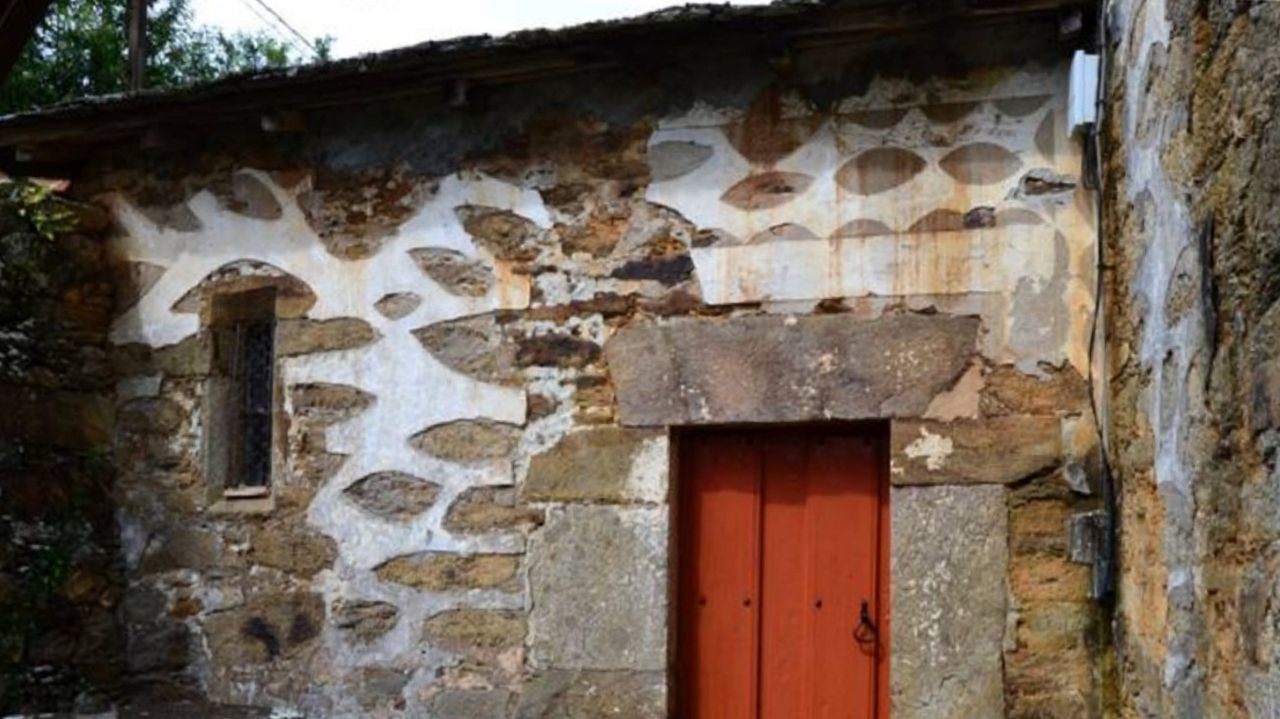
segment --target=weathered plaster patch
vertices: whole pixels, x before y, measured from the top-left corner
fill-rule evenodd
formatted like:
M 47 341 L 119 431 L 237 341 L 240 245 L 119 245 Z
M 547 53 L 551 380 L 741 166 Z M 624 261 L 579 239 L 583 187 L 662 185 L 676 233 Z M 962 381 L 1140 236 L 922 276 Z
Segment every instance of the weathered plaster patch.
M 670 444 L 667 435 L 662 435 L 645 440 L 634 458 L 626 483 L 629 493 L 638 500 L 643 502 L 660 503 L 667 501 L 670 469 Z
M 893 477 L 894 484 L 940 484 L 1013 483 L 1042 474 L 1060 465 L 1064 456 L 1062 420 L 1055 416 L 1006 416 L 956 420 L 948 422 L 896 418 L 891 424 L 891 448 L 896 465 L 902 471 Z
M 985 381 L 982 366 L 975 361 L 952 388 L 936 396 L 922 415 L 927 419 L 947 421 L 963 418 L 975 418 L 979 411 L 981 394 L 985 386 Z
M 805 141 L 770 167 L 774 177 L 805 177 L 804 184 L 786 183 L 786 192 L 772 195 L 773 184 L 762 187 L 765 199 L 741 198 L 731 203 L 728 190 L 763 175 L 729 140 L 739 116 L 693 111 L 685 118 L 667 118 L 650 139 L 650 148 L 709 147 L 711 154 L 670 177 L 654 178 L 645 199 L 674 208 L 696 225 L 737 240 L 696 243 L 691 254 L 704 301 L 710 304 L 862 297 L 980 297 L 988 331 L 983 344 L 990 358 L 1035 371 L 1039 362 L 1068 360 L 1083 373 L 1093 302 L 1094 214 L 1091 193 L 1082 189 L 1033 195 L 1020 192 L 1021 173 L 1010 170 L 1029 167 L 1073 183 L 1081 168 L 1080 144 L 1064 130 L 1064 98 L 1044 95 L 1044 87 L 1065 86 L 1065 65 L 1050 69 L 1012 70 L 960 81 L 932 79 L 928 88 L 898 79 L 875 78 L 866 94 L 844 100 L 833 115 L 808 114 L 816 125 Z M 950 231 L 922 230 L 922 219 L 942 213 L 955 219 Z M 939 117 L 964 107 L 964 122 L 940 121 Z M 1034 299 L 1031 317 L 1014 303 Z M 1065 238 L 1066 252 L 1055 239 L 1055 232 Z
M 907 446 L 904 451 L 907 456 L 913 458 L 924 458 L 927 470 L 934 471 L 942 469 L 946 462 L 947 457 L 953 453 L 953 443 L 951 439 L 938 434 L 930 433 L 926 427 L 920 427 L 921 436 Z
M 820 299 L 827 297 L 895 296 L 925 294 L 1008 293 L 1022 282 L 1044 282 L 1054 274 L 1054 255 L 1043 250 L 1053 243 L 1053 230 L 1032 225 L 1007 228 L 941 233 L 765 243 L 731 247 L 693 248 L 692 255 L 704 299 L 709 304 L 731 304 L 762 300 Z

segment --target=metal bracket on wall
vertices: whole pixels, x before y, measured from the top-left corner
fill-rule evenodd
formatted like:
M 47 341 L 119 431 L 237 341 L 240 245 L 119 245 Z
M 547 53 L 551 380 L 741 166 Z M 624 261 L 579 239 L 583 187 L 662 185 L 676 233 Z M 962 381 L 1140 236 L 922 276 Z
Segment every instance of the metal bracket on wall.
M 1094 510 L 1073 515 L 1068 521 L 1069 559 L 1075 563 L 1091 565 L 1092 571 L 1090 589 L 1090 599 L 1098 600 L 1109 594 L 1109 565 L 1107 533 L 1109 529 L 1107 512 L 1103 510 Z

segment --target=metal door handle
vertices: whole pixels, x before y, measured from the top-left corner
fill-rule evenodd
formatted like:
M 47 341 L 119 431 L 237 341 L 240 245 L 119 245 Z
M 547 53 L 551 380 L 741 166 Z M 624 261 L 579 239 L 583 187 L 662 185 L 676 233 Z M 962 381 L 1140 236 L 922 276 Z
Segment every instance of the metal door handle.
M 853 632 L 853 638 L 860 644 L 866 645 L 875 643 L 878 635 L 878 631 L 875 623 L 872 619 L 867 600 L 862 600 L 859 621 Z

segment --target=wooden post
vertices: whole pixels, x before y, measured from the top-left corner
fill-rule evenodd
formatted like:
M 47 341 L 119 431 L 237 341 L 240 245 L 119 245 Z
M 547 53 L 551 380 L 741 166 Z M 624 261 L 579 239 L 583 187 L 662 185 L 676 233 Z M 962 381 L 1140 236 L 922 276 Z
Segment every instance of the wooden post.
M 147 0 L 129 0 L 128 16 L 127 20 L 128 26 L 128 89 L 132 92 L 138 92 L 143 89 L 147 54 L 146 39 L 146 28 Z

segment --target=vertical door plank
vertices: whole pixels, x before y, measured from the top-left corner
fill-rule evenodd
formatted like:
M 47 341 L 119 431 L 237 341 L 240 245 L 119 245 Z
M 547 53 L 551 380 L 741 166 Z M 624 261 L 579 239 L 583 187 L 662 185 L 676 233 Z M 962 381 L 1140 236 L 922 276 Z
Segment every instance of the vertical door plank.
M 756 719 L 758 681 L 759 531 L 761 450 L 749 437 L 713 434 L 691 437 L 683 461 L 680 482 L 680 554 L 677 700 L 683 719 Z
M 877 587 L 879 596 L 878 615 L 879 638 L 878 636 L 876 675 L 877 679 L 876 714 L 877 719 L 888 719 L 890 707 L 890 643 L 892 617 L 890 595 L 891 520 L 889 486 L 889 445 L 887 432 L 873 434 L 873 440 L 876 450 L 876 480 L 878 488 L 878 521 L 879 525 Z
M 811 663 L 822 670 L 815 672 L 813 706 L 809 716 L 815 719 L 870 719 L 875 713 L 877 645 L 858 643 L 853 636 L 860 622 L 861 604 L 866 600 L 872 621 L 878 616 L 879 524 L 879 484 L 876 446 L 864 436 L 827 434 L 813 439 L 808 445 L 808 518 L 813 534 L 811 562 L 821 570 L 814 573 L 813 592 L 824 597 L 824 609 L 813 614 L 817 640 L 812 647 Z
M 813 564 L 812 531 L 807 515 L 808 486 L 804 437 L 792 434 L 778 434 L 765 440 L 762 527 L 762 584 L 760 714 L 762 719 L 810 719 L 813 675 L 809 649 L 814 643 L 812 613 L 823 610 L 814 606 L 820 598 L 810 594 L 814 571 L 822 571 Z

